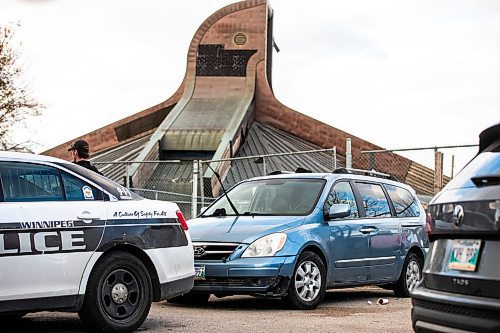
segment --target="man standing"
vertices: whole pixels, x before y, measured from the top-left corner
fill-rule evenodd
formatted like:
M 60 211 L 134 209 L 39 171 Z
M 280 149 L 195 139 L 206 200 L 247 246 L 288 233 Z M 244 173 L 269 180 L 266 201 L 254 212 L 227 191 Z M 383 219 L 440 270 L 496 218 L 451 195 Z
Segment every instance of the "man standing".
M 95 172 L 101 175 L 103 174 L 87 160 L 89 157 L 89 145 L 86 141 L 82 140 L 77 140 L 67 151 L 71 151 L 73 158 L 73 162 L 79 165 Z

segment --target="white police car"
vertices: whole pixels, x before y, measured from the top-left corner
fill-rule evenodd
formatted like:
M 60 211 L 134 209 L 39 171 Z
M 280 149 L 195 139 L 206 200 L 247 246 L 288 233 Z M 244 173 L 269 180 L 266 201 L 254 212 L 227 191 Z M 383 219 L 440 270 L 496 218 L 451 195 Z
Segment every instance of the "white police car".
M 188 292 L 193 286 L 194 271 L 192 246 L 186 223 L 177 205 L 173 203 L 144 199 L 125 188 L 91 171 L 69 162 L 45 156 L 17 153 L 0 152 L 0 318 L 2 322 L 20 317 L 27 313 L 45 310 L 78 311 L 80 318 L 92 331 L 129 332 L 139 327 L 147 317 L 152 301 L 160 301 Z

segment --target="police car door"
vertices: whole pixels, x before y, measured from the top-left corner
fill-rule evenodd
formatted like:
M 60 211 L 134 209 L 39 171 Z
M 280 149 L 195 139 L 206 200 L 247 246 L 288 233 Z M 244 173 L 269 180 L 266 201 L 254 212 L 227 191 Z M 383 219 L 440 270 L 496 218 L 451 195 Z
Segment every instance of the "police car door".
M 49 298 L 58 297 L 61 307 L 70 306 L 75 302 L 83 272 L 90 257 L 100 241 L 105 223 L 106 208 L 102 192 L 81 178 L 50 165 L 0 161 L 0 237 L 0 302 L 12 299 Z

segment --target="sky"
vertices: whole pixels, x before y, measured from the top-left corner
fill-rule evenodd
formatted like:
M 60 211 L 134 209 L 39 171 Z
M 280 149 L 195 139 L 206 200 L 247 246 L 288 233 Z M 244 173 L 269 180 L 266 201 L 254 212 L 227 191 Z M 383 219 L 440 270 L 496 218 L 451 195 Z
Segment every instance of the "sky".
M 274 13 L 274 38 L 281 52 L 273 54 L 273 89 L 278 100 L 295 110 L 387 149 L 476 144 L 481 130 L 500 121 L 500 0 L 308 0 L 270 0 Z M 13 137 L 36 142 L 34 152 L 40 152 L 157 104 L 171 96 L 181 83 L 185 72 L 188 47 L 195 32 L 205 19 L 220 8 L 236 1 L 216 0 L 192 0 L 172 1 L 150 0 L 2 0 L 0 7 L 0 25 L 12 22 L 20 22 L 16 35 L 24 77 L 34 97 L 46 107 L 43 115 L 27 122 L 26 128 L 18 128 Z M 459 169 L 475 154 L 476 148 L 444 149 L 446 173 L 450 173 L 451 155 L 455 155 L 455 168 Z M 426 165 L 432 164 L 433 151 L 402 154 Z

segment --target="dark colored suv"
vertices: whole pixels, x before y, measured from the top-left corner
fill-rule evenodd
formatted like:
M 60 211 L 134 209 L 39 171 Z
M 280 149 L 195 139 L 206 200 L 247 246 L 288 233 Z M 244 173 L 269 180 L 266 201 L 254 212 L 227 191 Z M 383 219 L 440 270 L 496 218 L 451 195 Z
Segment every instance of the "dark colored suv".
M 431 246 L 424 268 L 423 281 L 412 293 L 412 316 L 413 328 L 418 332 L 500 332 L 500 123 L 487 129 L 480 134 L 479 154 L 429 203 L 427 220 L 430 231 Z

